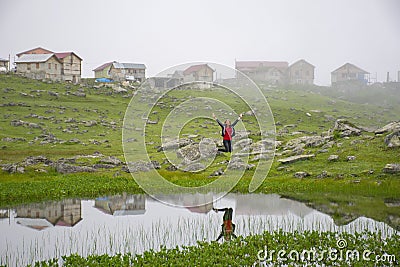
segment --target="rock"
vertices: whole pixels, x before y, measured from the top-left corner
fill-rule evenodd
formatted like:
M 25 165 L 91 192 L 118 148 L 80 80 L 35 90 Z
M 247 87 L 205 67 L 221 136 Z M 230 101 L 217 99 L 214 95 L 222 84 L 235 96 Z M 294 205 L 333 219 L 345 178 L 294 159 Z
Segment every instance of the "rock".
M 25 171 L 24 167 L 20 166 L 18 166 L 18 164 L 13 163 L 11 164 L 7 164 L 1 168 L 3 169 L 2 170 L 7 172 L 11 174 L 16 173 L 24 173 Z
M 104 158 L 99 161 L 99 163 L 103 164 L 120 165 L 122 164 L 122 161 L 117 158 L 113 156 L 109 156 L 109 157 Z
M 254 167 L 256 165 L 252 164 L 248 164 L 244 162 L 241 158 L 237 157 L 232 157 L 228 165 L 228 168 L 234 170 L 248 170 Z
M 241 150 L 248 147 L 252 144 L 252 140 L 248 138 L 244 139 L 242 139 L 234 143 L 233 148 L 235 150 Z
M 331 132 L 338 131 L 340 132 L 340 136 L 343 137 L 353 136 L 357 136 L 361 134 L 361 129 L 350 122 L 346 120 L 342 119 L 338 119 L 335 123 L 333 129 L 331 129 Z
M 60 95 L 58 93 L 50 91 L 48 91 L 48 94 L 51 96 L 57 97 Z
M 224 172 L 222 168 L 219 169 L 208 176 L 211 177 L 220 176 L 224 174 Z
M 356 156 L 347 156 L 346 160 L 347 158 L 347 161 L 354 161 L 356 158 Z
M 45 157 L 46 156 L 39 155 L 41 156 L 30 156 L 25 159 L 23 163 L 25 166 L 36 165 L 41 163 L 47 165 L 51 165 L 53 162 Z
M 294 173 L 294 177 L 297 178 L 301 179 L 306 177 L 311 175 L 309 173 L 300 171 L 301 172 L 298 172 Z
M 86 97 L 86 94 L 82 92 L 73 92 L 72 95 L 79 97 Z
M 197 172 L 205 169 L 205 166 L 201 163 L 194 163 L 190 164 L 186 166 L 185 165 L 184 171 L 189 172 Z
M 166 169 L 166 170 L 171 171 L 176 171 L 177 169 L 178 168 L 174 165 L 169 165 Z
M 92 127 L 96 125 L 97 125 L 97 121 L 93 120 L 85 122 L 84 121 L 85 125 L 84 126 L 88 127 Z
M 322 178 L 326 178 L 331 176 L 328 172 L 324 170 L 321 174 L 317 175 L 317 178 L 322 179 Z
M 384 168 L 383 167 L 383 172 L 386 173 L 400 173 L 400 164 L 398 163 L 389 163 L 391 164 L 386 164 Z
M 309 154 L 305 155 L 300 155 L 292 156 L 282 159 L 280 159 L 277 161 L 283 164 L 287 164 L 302 160 L 307 160 L 315 157 L 315 155 L 313 154 Z
M 384 141 L 387 146 L 391 148 L 394 147 L 400 147 L 400 129 L 389 134 L 385 137 Z
M 109 169 L 114 168 L 117 166 L 113 164 L 94 164 L 92 167 L 95 169 Z
M 81 142 L 81 140 L 77 138 L 74 138 L 69 140 L 65 143 L 70 144 L 80 144 Z
M 337 161 L 339 158 L 339 156 L 337 155 L 331 155 L 328 157 L 328 161 L 333 162 L 333 161 Z
M 156 124 L 159 122 L 157 121 L 153 121 L 148 119 L 147 122 L 149 124 Z
M 6 142 L 21 142 L 19 141 L 23 142 L 27 140 L 24 138 L 15 138 L 9 137 L 5 137 L 1 139 L 3 140 L 1 141 Z
M 400 122 L 392 122 L 375 131 L 375 134 L 382 134 L 387 132 L 391 132 L 400 131 Z
M 147 162 L 143 161 L 138 161 L 136 162 L 131 162 L 127 163 L 127 166 L 123 166 L 121 170 L 129 173 L 130 172 L 146 172 L 152 170 L 161 168 L 161 165 L 156 161 Z
M 163 143 L 161 148 L 160 146 L 158 153 L 159 152 L 163 150 L 168 150 L 180 148 L 188 145 L 192 143 L 193 142 L 191 139 L 185 138 L 181 138 L 177 140 L 173 140 Z
M 57 163 L 55 167 L 56 171 L 63 174 L 75 173 L 84 172 L 95 172 L 95 169 L 91 167 L 85 166 L 81 166 L 73 165 L 65 163 Z
M 201 156 L 199 146 L 198 144 L 191 144 L 181 148 L 177 151 L 177 157 L 179 158 L 183 158 L 188 161 L 194 161 L 200 159 Z

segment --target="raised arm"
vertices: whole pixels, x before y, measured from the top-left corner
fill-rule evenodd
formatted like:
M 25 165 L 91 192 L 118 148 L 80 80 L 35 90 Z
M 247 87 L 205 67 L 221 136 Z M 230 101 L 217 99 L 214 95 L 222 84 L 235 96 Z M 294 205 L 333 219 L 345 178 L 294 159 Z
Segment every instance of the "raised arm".
M 238 115 L 240 116 L 232 123 L 232 127 L 234 127 L 238 122 L 238 121 L 242 119 L 243 114 L 242 113 Z
M 221 127 L 223 127 L 223 126 L 222 122 L 218 120 L 218 119 L 214 113 L 212 113 L 213 118 L 214 118 Z

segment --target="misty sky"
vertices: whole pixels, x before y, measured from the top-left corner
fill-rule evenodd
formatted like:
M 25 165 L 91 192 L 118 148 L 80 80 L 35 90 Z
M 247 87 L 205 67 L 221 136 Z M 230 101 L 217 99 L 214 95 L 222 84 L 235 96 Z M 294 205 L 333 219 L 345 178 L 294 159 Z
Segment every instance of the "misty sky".
M 400 0 L 296 0 L 254 1 L 207 0 L 197 1 L 163 0 L 98 0 L 94 1 L 84 0 L 0 0 L 0 58 L 7 58 L 10 53 L 13 57 L 16 53 L 39 46 L 58 52 L 73 51 L 83 58 L 83 77 L 94 77 L 92 69 L 106 62 L 112 61 L 146 63 L 148 76 L 154 75 L 168 67 L 191 61 L 210 61 L 234 67 L 234 60 L 251 60 L 288 61 L 290 64 L 302 58 L 315 65 L 316 84 L 330 85 L 330 72 L 347 62 L 352 63 L 371 73 L 371 77 L 377 76 L 379 81 L 386 80 L 386 72 L 389 71 L 391 80 L 397 80 L 397 73 L 400 69 Z

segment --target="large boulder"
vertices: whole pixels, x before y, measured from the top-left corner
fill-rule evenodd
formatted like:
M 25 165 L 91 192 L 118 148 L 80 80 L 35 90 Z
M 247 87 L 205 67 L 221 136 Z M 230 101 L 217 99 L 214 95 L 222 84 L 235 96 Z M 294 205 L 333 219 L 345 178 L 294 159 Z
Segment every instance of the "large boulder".
M 392 122 L 375 131 L 375 134 L 381 134 L 391 132 L 395 132 L 400 131 L 400 122 Z
M 247 170 L 252 168 L 256 165 L 250 164 L 249 164 L 245 162 L 239 157 L 233 157 L 229 162 L 228 168 L 234 170 Z
M 102 164 L 119 165 L 123 164 L 122 163 L 122 161 L 117 158 L 113 156 L 109 156 L 109 157 L 104 158 L 99 161 Z
M 362 130 L 358 127 L 356 126 L 352 123 L 346 120 L 342 119 L 338 119 L 335 123 L 333 129 L 331 129 L 331 132 L 337 131 L 339 132 L 341 137 L 353 136 L 357 136 L 361 134 Z
M 383 167 L 383 172 L 388 173 L 400 173 L 400 164 L 398 163 L 392 163 L 390 164 L 386 164 L 384 168 Z
M 165 142 L 164 142 L 159 150 L 159 152 L 163 150 L 170 150 L 180 148 L 188 145 L 194 142 L 190 139 L 186 138 L 179 138 L 181 139 L 176 139 Z
M 63 174 L 75 173 L 84 172 L 95 172 L 96 170 L 94 168 L 86 166 L 81 166 L 73 165 L 65 163 L 57 163 L 55 166 L 56 171 Z
M 180 148 L 177 152 L 177 154 L 178 158 L 182 158 L 186 161 L 188 162 L 192 162 L 200 159 L 204 159 L 214 157 L 217 153 L 217 148 L 214 142 L 210 139 L 204 139 L 199 143 L 193 143 L 186 146 Z
M 400 130 L 398 130 L 391 133 L 386 136 L 384 141 L 387 146 L 390 147 L 400 147 Z
M 315 155 L 313 154 L 310 154 L 306 155 L 301 155 L 291 156 L 286 158 L 280 159 L 277 161 L 283 164 L 287 164 L 303 160 L 307 160 L 315 157 Z

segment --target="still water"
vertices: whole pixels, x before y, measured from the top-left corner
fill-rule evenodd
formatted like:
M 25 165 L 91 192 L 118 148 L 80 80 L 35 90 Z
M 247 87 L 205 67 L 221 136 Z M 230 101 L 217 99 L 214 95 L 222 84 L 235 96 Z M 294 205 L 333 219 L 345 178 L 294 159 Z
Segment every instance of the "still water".
M 361 217 L 344 226 L 337 226 L 331 217 L 308 207 L 303 203 L 283 198 L 275 194 L 228 194 L 223 198 L 213 202 L 213 194 L 197 195 L 174 195 L 164 196 L 183 206 L 193 206 L 185 208 L 180 208 L 163 204 L 145 195 L 129 195 L 124 194 L 91 200 L 69 199 L 61 201 L 26 205 L 0 211 L 0 265 L 21 266 L 34 262 L 76 253 L 83 256 L 91 254 L 141 253 L 151 249 L 157 250 L 162 245 L 169 247 L 188 245 L 195 245 L 198 240 L 212 241 L 216 239 L 220 233 L 223 213 L 213 211 L 213 208 L 233 208 L 233 222 L 236 226 L 236 235 L 248 235 L 281 229 L 285 231 L 306 230 L 360 232 L 365 230 L 380 231 L 385 235 L 391 235 L 397 232 L 384 223 Z M 210 205 L 196 206 L 196 203 L 204 203 L 209 201 Z

